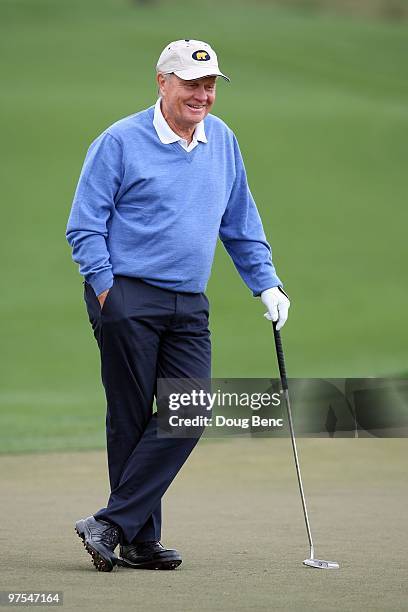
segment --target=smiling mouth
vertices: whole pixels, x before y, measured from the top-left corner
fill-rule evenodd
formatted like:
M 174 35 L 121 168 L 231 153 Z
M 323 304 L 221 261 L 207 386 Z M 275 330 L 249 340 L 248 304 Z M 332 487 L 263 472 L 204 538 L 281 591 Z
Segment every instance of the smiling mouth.
M 201 110 L 205 108 L 205 105 L 198 105 L 186 104 L 188 107 L 194 110 Z

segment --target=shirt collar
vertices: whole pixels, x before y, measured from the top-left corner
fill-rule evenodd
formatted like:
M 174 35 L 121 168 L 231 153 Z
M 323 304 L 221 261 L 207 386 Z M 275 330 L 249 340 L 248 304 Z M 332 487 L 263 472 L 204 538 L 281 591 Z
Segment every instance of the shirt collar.
M 168 144 L 182 140 L 182 137 L 175 133 L 170 127 L 164 117 L 161 110 L 161 98 L 159 98 L 155 104 L 153 124 L 160 140 L 164 144 Z M 207 140 L 204 125 L 204 121 L 200 121 L 197 125 L 193 134 L 193 140 L 199 141 L 207 144 Z

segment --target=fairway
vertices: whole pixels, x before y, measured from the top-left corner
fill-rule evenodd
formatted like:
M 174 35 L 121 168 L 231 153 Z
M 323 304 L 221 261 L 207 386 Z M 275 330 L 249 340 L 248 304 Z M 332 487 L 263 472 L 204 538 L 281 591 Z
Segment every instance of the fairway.
M 172 611 L 257 610 L 394 611 L 407 609 L 405 510 L 408 501 L 405 464 L 407 445 L 405 440 L 354 439 L 350 440 L 301 440 L 300 451 L 317 556 L 339 561 L 340 571 L 324 571 L 303 567 L 302 562 L 309 554 L 289 440 L 236 440 L 200 443 L 164 499 L 164 544 L 181 549 L 184 562 L 175 572 L 138 571 L 121 568 L 109 574 L 96 573 L 73 528 L 74 522 L 104 504 L 106 492 L 105 459 L 102 452 L 1 457 L 3 527 L 0 590 L 59 590 L 64 592 L 64 610 L 131 609 L 149 612 L 161 609 Z

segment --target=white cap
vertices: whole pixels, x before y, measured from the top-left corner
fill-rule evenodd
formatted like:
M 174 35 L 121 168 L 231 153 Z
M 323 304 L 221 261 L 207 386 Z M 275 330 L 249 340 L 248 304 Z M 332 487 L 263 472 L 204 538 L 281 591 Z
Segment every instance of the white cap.
M 228 81 L 231 80 L 219 70 L 217 56 L 214 50 L 206 42 L 186 39 L 172 42 L 167 45 L 162 52 L 157 63 L 156 71 L 163 73 L 173 73 L 183 80 L 191 80 L 211 76 L 220 76 Z

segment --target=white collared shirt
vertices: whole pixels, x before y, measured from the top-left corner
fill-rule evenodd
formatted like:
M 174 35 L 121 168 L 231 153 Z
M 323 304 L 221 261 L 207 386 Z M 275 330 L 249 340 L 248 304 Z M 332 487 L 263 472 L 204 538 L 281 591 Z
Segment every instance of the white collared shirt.
M 204 121 L 200 121 L 197 125 L 193 134 L 193 138 L 190 144 L 187 144 L 187 141 L 174 132 L 170 127 L 164 117 L 161 110 L 161 98 L 159 98 L 155 104 L 153 124 L 160 140 L 164 144 L 168 144 L 177 142 L 188 152 L 192 151 L 197 146 L 199 142 L 207 143 L 204 125 Z

